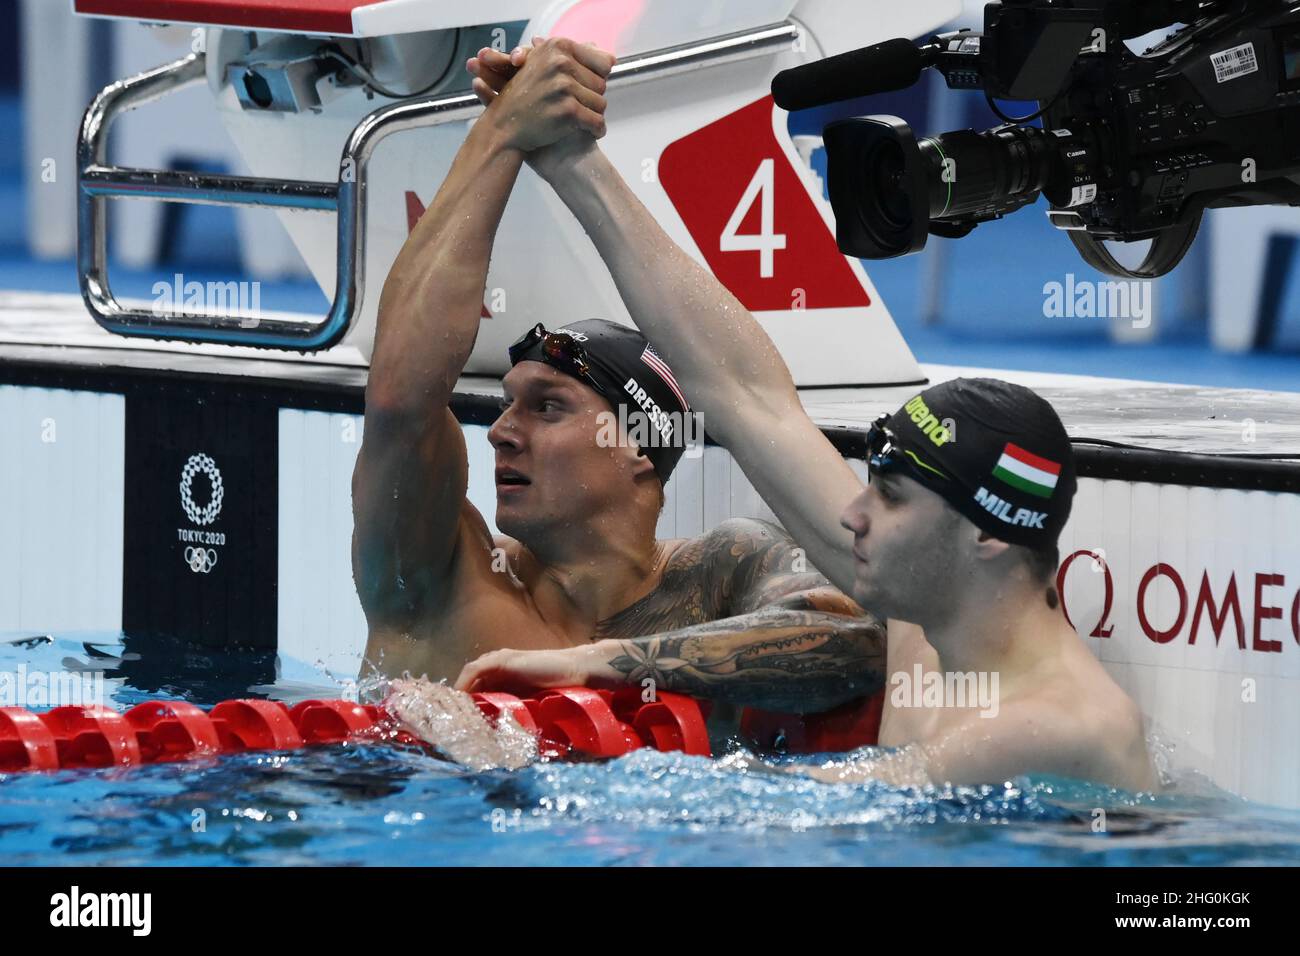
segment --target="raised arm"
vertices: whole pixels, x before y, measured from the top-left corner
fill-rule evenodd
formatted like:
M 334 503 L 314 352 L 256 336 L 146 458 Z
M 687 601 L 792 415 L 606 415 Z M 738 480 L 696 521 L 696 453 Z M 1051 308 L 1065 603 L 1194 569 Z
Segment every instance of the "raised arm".
M 831 582 L 848 593 L 853 586 L 852 534 L 839 525 L 841 511 L 861 490 L 860 480 L 803 410 L 787 366 L 761 325 L 712 274 L 676 245 L 648 212 L 590 136 L 574 136 L 529 156 L 530 165 L 545 178 L 582 224 L 609 269 L 631 317 L 673 369 L 710 435 L 730 451 L 760 494 Z M 511 59 L 485 50 L 469 66 L 477 78 L 473 88 L 486 103 L 504 87 L 524 55 Z M 702 340 L 717 347 L 700 348 Z
M 712 274 L 676 245 L 647 210 L 593 141 L 573 162 L 546 169 L 550 183 L 583 225 L 609 269 L 633 320 L 671 365 L 710 434 L 730 451 L 758 492 L 831 581 L 846 592 L 853 588 L 852 533 L 840 526 L 840 513 L 862 489 L 859 479 L 803 409 L 787 366 L 761 325 Z M 716 342 L 718 347 L 700 348 L 700 342 Z
M 365 402 L 365 430 L 353 477 L 353 570 L 359 596 L 371 625 L 401 624 L 439 597 L 439 582 L 445 582 L 467 489 L 466 452 L 462 434 L 447 404 L 476 339 L 490 250 L 500 217 L 522 162 L 519 152 L 505 147 L 490 125 L 479 123 L 470 132 L 438 194 L 407 239 L 383 287 Z
M 447 405 L 476 339 L 492 245 L 503 212 L 527 151 L 579 130 L 603 136 L 604 78 L 614 60 L 589 56 L 580 72 L 560 44 L 541 51 L 519 76 L 519 84 L 490 107 L 469 132 L 435 198 L 405 242 L 385 282 L 380 299 L 374 347 L 366 392 L 365 431 L 353 478 L 353 569 L 359 596 L 371 624 L 405 624 L 422 607 L 440 600 L 451 579 L 448 571 L 463 520 L 481 522 L 466 501 L 467 467 L 463 436 Z

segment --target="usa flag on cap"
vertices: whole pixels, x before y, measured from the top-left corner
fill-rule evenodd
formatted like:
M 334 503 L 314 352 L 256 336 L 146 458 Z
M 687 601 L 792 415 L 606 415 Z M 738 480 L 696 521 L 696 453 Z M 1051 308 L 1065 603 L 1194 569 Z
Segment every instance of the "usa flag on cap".
M 653 370 L 665 383 L 671 390 L 677 398 L 684 410 L 689 410 L 690 407 L 678 385 L 670 368 L 654 351 L 651 346 L 647 345 L 640 356 L 641 360 Z

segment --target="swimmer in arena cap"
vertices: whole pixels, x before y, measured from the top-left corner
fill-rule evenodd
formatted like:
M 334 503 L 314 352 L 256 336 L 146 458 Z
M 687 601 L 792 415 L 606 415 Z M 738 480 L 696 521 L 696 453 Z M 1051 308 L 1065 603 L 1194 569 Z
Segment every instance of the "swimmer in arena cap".
M 670 239 L 590 136 L 579 135 L 529 153 L 529 162 L 573 212 L 606 262 L 632 318 L 668 362 L 715 439 L 725 446 L 813 563 L 866 610 L 888 621 L 888 681 L 879 742 L 903 755 L 811 769 L 809 774 L 838 782 L 878 778 L 900 783 L 989 783 L 1030 772 L 1044 772 L 1139 790 L 1156 787 L 1141 711 L 1069 625 L 1055 588 L 1056 540 L 1068 516 L 1076 482 L 1069 439 L 1051 406 L 1028 389 L 989 379 L 955 380 L 922 391 L 873 428 L 868 439 L 869 481 L 866 487 L 806 413 L 782 357 L 761 325 L 716 278 Z M 518 674 L 538 675 L 533 658 L 599 685 L 619 678 L 610 653 L 629 653 L 625 648 L 589 649 L 539 657 L 499 653 L 468 667 L 459 685 L 482 689 Z M 510 79 L 537 55 L 536 49 L 503 54 L 485 49 L 470 65 L 476 93 L 486 105 L 511 95 Z M 936 678 L 948 689 L 970 680 L 991 689 L 988 699 L 933 699 L 921 691 Z M 699 348 L 701 340 L 726 344 L 725 348 Z

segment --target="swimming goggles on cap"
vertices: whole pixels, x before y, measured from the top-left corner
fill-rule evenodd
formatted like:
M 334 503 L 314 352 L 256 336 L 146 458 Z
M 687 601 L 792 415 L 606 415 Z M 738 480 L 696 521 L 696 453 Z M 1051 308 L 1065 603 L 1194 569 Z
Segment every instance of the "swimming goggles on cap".
M 540 342 L 544 358 L 547 363 L 589 385 L 600 395 L 608 397 L 606 391 L 591 374 L 591 368 L 585 348 L 568 333 L 548 331 L 541 322 L 510 346 L 508 352 L 512 366 L 521 361 L 532 348 Z
M 902 446 L 893 430 L 888 427 L 889 415 L 883 413 L 872 425 L 867 435 L 867 458 L 870 469 L 882 474 L 899 473 L 926 485 L 949 482 L 953 480 L 948 474 L 923 460 L 912 451 Z

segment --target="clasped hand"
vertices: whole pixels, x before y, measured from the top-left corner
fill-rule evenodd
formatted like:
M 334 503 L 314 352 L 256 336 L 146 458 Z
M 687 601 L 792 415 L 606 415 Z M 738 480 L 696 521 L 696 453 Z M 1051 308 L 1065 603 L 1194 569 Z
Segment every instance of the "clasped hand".
M 485 47 L 465 65 L 473 78 L 472 89 L 488 109 L 484 118 L 500 129 L 507 145 L 531 154 L 576 136 L 595 140 L 605 135 L 606 83 L 616 57 L 590 44 L 580 44 L 566 38 L 533 39 L 531 48 L 521 47 L 508 54 Z

